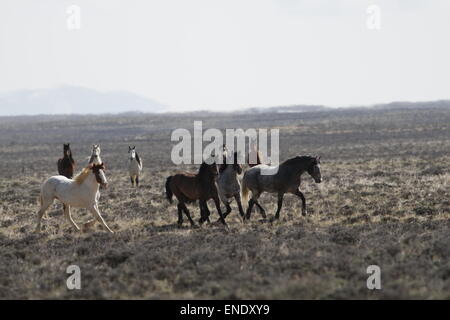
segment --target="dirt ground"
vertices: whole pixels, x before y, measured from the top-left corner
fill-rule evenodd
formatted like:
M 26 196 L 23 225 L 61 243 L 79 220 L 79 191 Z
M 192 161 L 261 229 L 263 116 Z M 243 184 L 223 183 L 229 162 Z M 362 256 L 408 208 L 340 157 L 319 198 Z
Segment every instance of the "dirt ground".
M 53 116 L 0 118 L 0 299 L 211 299 L 390 299 L 405 298 L 450 299 L 450 153 L 450 108 L 418 108 L 385 110 L 343 110 L 297 113 L 219 114 L 211 113 L 152 115 L 89 116 Z M 300 202 L 293 196 L 286 196 L 279 223 L 264 222 L 256 211 L 248 223 L 240 223 L 235 203 L 228 219 L 228 230 L 212 223 L 193 230 L 186 221 L 182 228 L 177 227 L 176 205 L 168 203 L 164 196 L 165 177 L 178 170 L 197 171 L 197 165 L 175 166 L 170 160 L 170 150 L 176 144 L 169 139 L 174 128 L 192 129 L 194 120 L 203 120 L 203 128 L 280 128 L 280 160 L 307 154 L 321 155 L 323 184 L 315 184 L 306 173 L 302 185 L 310 214 L 301 217 Z M 115 234 L 109 234 L 99 226 L 86 233 L 75 232 L 64 218 L 58 202 L 49 211 L 49 219 L 43 221 L 43 232 L 34 234 L 38 207 L 37 199 L 41 183 L 56 172 L 56 160 L 62 156 L 62 144 L 69 141 L 79 170 L 87 163 L 92 144 L 99 143 L 102 148 L 102 156 L 108 167 L 109 188 L 101 191 L 100 209 Z M 135 145 L 144 161 L 144 174 L 140 189 L 131 188 L 126 167 L 128 145 Z M 66 267 L 77 264 L 81 270 L 82 290 L 68 290 Z M 368 265 L 378 265 L 381 270 L 382 290 L 367 290 Z M 276 211 L 276 196 L 265 194 L 260 200 L 270 218 Z M 91 218 L 85 210 L 73 210 L 74 220 L 81 223 Z M 190 205 L 196 221 L 199 217 L 198 205 Z

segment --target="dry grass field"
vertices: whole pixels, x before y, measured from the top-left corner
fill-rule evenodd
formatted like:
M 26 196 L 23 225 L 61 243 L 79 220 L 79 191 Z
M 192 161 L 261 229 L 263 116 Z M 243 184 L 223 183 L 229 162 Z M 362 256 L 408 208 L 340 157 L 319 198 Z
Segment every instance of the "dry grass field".
M 188 114 L 100 116 L 56 116 L 0 118 L 0 299 L 351 299 L 450 299 L 450 108 L 383 109 L 343 110 L 297 113 L 223 114 Z M 281 161 L 299 154 L 321 154 L 323 183 L 318 185 L 306 174 L 302 185 L 310 214 L 302 218 L 299 199 L 286 195 L 280 221 L 272 224 L 261 219 L 258 213 L 254 213 L 251 221 L 243 224 L 238 220 L 236 205 L 228 218 L 229 229 L 213 224 L 191 229 L 186 219 L 183 228 L 177 228 L 176 205 L 168 203 L 164 196 L 165 177 L 177 170 L 197 170 L 198 165 L 177 167 L 170 162 L 171 131 L 176 128 L 192 129 L 194 120 L 203 120 L 203 128 L 280 128 Z M 79 170 L 87 161 L 92 144 L 101 143 L 102 156 L 108 167 L 109 189 L 101 191 L 100 209 L 115 234 L 108 234 L 99 226 L 86 233 L 75 232 L 65 219 L 59 203 L 49 210 L 49 219 L 43 221 L 43 231 L 39 234 L 33 233 L 38 209 L 37 199 L 41 183 L 56 172 L 56 160 L 61 157 L 63 142 L 70 142 Z M 128 145 L 135 145 L 144 160 L 144 175 L 140 189 L 131 189 L 126 167 Z M 368 290 L 366 267 L 373 264 L 381 267 L 382 290 Z M 82 290 L 68 290 L 66 267 L 77 264 L 81 268 Z M 275 212 L 276 196 L 266 194 L 260 199 L 270 218 Z M 83 222 L 91 217 L 86 211 L 74 209 L 74 221 Z M 197 206 L 190 205 L 196 222 L 200 217 Z

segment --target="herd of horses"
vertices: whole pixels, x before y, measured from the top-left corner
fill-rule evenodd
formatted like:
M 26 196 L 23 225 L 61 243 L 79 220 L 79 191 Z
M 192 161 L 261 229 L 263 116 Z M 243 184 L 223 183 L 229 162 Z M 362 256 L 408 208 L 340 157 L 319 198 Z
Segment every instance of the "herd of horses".
M 306 172 L 318 183 L 322 182 L 320 167 L 320 157 L 312 156 L 297 156 L 287 160 L 276 166 L 271 166 L 262 163 L 261 154 L 256 149 L 256 161 L 252 164 L 250 155 L 246 162 L 249 167 L 244 173 L 241 184 L 239 177 L 244 171 L 243 166 L 239 164 L 237 152 L 229 152 L 224 145 L 223 150 L 223 161 L 219 164 L 214 161 L 203 161 L 197 173 L 181 172 L 170 176 L 166 179 L 165 190 L 167 200 L 172 204 L 174 195 L 177 199 L 178 219 L 178 226 L 183 226 L 183 212 L 193 227 L 197 227 L 186 204 L 198 202 L 200 211 L 199 225 L 210 221 L 210 212 L 207 202 L 213 200 L 219 216 L 218 222 L 226 226 L 226 218 L 232 210 L 230 204 L 234 199 L 237 204 L 241 221 L 249 220 L 254 206 L 258 207 L 260 213 L 264 220 L 267 216 L 264 209 L 257 200 L 265 192 L 277 194 L 278 198 L 276 213 L 271 221 L 279 219 L 285 193 L 298 196 L 302 202 L 302 215 L 307 215 L 306 200 L 300 189 L 301 175 Z M 36 232 L 41 231 L 41 221 L 48 208 L 53 204 L 55 199 L 59 200 L 63 205 L 64 214 L 75 229 L 85 231 L 98 222 L 108 231 L 113 233 L 102 217 L 98 207 L 98 203 L 100 196 L 100 188 L 107 188 L 108 182 L 105 175 L 106 168 L 101 158 L 101 150 L 99 145 L 93 145 L 92 152 L 87 165 L 78 175 L 74 177 L 75 164 L 69 144 L 64 144 L 63 157 L 58 160 L 58 175 L 50 177 L 42 185 L 39 199 L 40 207 Z M 138 187 L 143 166 L 142 159 L 138 154 L 135 146 L 129 146 L 128 167 L 132 186 Z M 81 228 L 73 221 L 70 208 L 85 208 L 93 215 L 93 219 L 84 224 Z M 221 209 L 221 201 L 226 207 L 225 213 Z M 243 204 L 247 207 L 245 212 Z

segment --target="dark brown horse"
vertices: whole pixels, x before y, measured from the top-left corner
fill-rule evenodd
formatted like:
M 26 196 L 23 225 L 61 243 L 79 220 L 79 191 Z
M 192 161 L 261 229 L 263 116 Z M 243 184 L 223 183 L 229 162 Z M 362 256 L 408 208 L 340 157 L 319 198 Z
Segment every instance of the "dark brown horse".
M 185 203 L 192 203 L 198 200 L 200 205 L 201 215 L 199 222 L 202 223 L 209 220 L 209 210 L 207 206 L 207 202 L 210 198 L 214 200 L 222 224 L 226 225 L 223 215 L 220 208 L 220 202 L 216 182 L 218 175 L 217 165 L 215 163 L 209 164 L 203 162 L 197 174 L 185 172 L 176 174 L 167 178 L 165 186 L 166 190 L 166 196 L 169 202 L 172 203 L 172 198 L 174 194 L 178 201 L 178 225 L 181 226 L 183 222 L 183 210 L 193 227 L 195 224 Z
M 75 162 L 72 156 L 72 153 L 70 148 L 70 144 L 64 144 L 64 154 L 63 158 L 59 159 L 57 164 L 58 168 L 58 174 L 66 177 L 72 180 L 74 174 Z

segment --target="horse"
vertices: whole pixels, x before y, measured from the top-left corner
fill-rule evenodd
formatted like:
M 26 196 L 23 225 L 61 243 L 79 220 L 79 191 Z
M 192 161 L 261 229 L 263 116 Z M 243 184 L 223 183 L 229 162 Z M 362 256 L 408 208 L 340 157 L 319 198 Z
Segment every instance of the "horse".
M 73 177 L 75 165 L 76 165 L 74 160 L 72 156 L 72 152 L 70 148 L 70 143 L 68 144 L 64 144 L 63 151 L 63 158 L 59 159 L 57 163 L 57 166 L 59 175 L 65 176 L 67 178 L 72 179 Z
M 209 164 L 203 162 L 197 174 L 184 172 L 176 174 L 167 178 L 165 183 L 166 195 L 167 200 L 171 203 L 174 194 L 178 201 L 177 207 L 178 209 L 178 226 L 181 227 L 183 223 L 183 210 L 192 226 L 195 227 L 195 224 L 191 217 L 190 213 L 186 206 L 186 203 L 192 203 L 199 200 L 201 215 L 199 222 L 201 224 L 206 221 L 209 221 L 209 210 L 207 206 L 207 202 L 209 199 L 213 199 L 219 215 L 219 219 L 223 225 L 226 225 L 220 206 L 220 202 L 216 182 L 218 175 L 217 165 L 215 163 Z
M 110 233 L 114 233 L 107 225 L 102 217 L 98 208 L 98 201 L 100 196 L 99 189 L 99 184 L 106 188 L 108 182 L 104 173 L 105 167 L 103 163 L 99 165 L 92 164 L 82 170 L 74 179 L 70 179 L 63 176 L 53 176 L 46 180 L 42 185 L 39 199 L 40 201 L 40 209 L 38 213 L 38 221 L 35 232 L 41 231 L 41 221 L 42 217 L 46 211 L 53 203 L 56 198 L 64 204 L 64 215 L 76 230 L 80 230 L 77 224 L 73 221 L 70 209 L 71 207 L 80 208 L 86 208 L 96 218 L 89 221 L 83 225 L 83 230 L 85 230 L 93 225 L 97 219 Z
M 320 157 L 306 156 L 297 156 L 287 160 L 278 166 L 258 165 L 246 171 L 243 178 L 242 187 L 242 197 L 245 204 L 249 197 L 249 191 L 252 191 L 252 196 L 248 203 L 245 219 L 249 221 L 251 214 L 251 210 L 255 204 L 260 207 L 263 218 L 265 218 L 265 211 L 258 203 L 258 199 L 263 192 L 277 193 L 278 197 L 278 204 L 275 216 L 272 220 L 278 220 L 282 205 L 284 194 L 289 193 L 296 195 L 302 200 L 302 215 L 305 216 L 307 214 L 305 197 L 299 188 L 301 180 L 301 175 L 307 171 L 317 184 L 322 182 L 320 167 Z M 263 170 L 267 173 L 274 173 L 262 175 L 261 172 Z
M 129 172 L 131 183 L 134 188 L 135 183 L 138 188 L 139 185 L 139 180 L 142 169 L 143 168 L 142 163 L 142 159 L 141 159 L 136 151 L 136 147 L 131 148 L 131 146 L 129 146 L 129 148 L 128 152 L 130 156 L 129 155 L 128 164 Z
M 226 211 L 223 215 L 225 219 L 232 210 L 230 204 L 234 197 L 235 201 L 236 199 L 240 215 L 244 220 L 244 212 L 242 206 L 240 192 L 241 186 L 238 177 L 242 172 L 242 166 L 238 162 L 238 153 L 234 151 L 234 158 L 232 163 L 227 163 L 228 158 L 226 148 L 224 148 L 224 159 L 223 163 L 219 167 L 219 175 L 217 183 L 219 193 L 219 197 L 226 207 Z
M 103 163 L 101 158 L 100 156 L 101 152 L 100 145 L 98 145 L 94 144 L 92 150 L 91 156 L 89 162 L 89 164 L 95 164 L 99 165 L 99 164 Z

